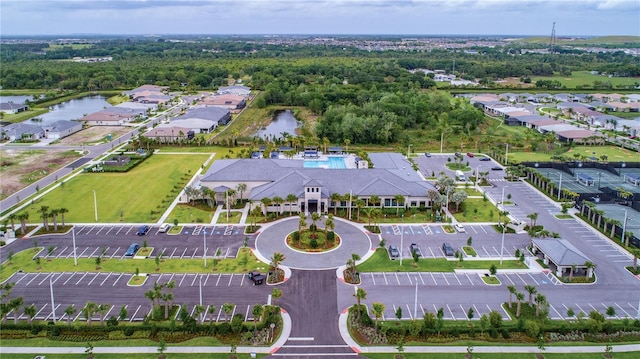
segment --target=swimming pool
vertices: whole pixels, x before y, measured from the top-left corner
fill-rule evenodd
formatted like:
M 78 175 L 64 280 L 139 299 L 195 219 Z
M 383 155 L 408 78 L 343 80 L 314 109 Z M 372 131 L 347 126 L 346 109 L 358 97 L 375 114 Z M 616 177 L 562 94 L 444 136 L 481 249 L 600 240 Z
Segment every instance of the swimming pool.
M 304 160 L 304 168 L 320 168 L 339 169 L 343 169 L 347 168 L 344 157 L 338 157 L 334 156 L 329 158 L 326 160 Z

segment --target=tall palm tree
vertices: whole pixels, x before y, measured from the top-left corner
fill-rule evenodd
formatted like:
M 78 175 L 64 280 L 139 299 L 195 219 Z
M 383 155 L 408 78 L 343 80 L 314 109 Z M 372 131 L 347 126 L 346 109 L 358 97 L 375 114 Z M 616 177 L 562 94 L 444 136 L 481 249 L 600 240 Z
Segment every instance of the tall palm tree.
M 49 207 L 47 206 L 41 206 L 40 210 L 39 208 L 40 215 L 41 213 L 41 218 L 43 221 L 43 226 L 44 226 L 46 231 L 49 231 L 48 219 L 49 217 Z
M 379 206 L 381 202 L 381 198 L 379 196 L 375 195 L 371 195 L 368 201 L 371 206 L 377 207 Z
M 536 315 L 537 317 L 540 316 L 540 310 L 543 305 L 546 305 L 547 301 L 546 300 L 546 296 L 540 293 L 538 293 L 535 298 L 536 306 Z
M 91 325 L 92 318 L 96 311 L 98 307 L 96 303 L 92 302 L 87 302 L 83 308 L 82 313 L 86 320 L 88 326 L 92 326 Z
M 331 216 L 330 214 L 327 219 L 325 221 L 325 238 L 327 238 L 328 232 L 329 230 L 333 231 L 333 229 L 335 226 L 335 225 L 332 214 Z
M 509 308 L 512 308 L 512 299 L 514 294 L 517 293 L 516 287 L 513 285 L 508 285 L 507 288 L 509 292 Z
M 278 209 L 276 213 L 276 217 L 278 217 L 279 214 L 282 213 L 282 204 L 283 204 L 285 200 L 282 197 L 278 196 L 274 196 L 272 199 L 273 203 L 277 205 L 278 205 Z
M 302 232 L 305 228 L 306 229 L 307 224 L 306 220 L 306 216 L 301 212 L 299 217 L 298 224 L 298 233 L 301 238 L 302 234 Z
M 311 229 L 312 227 L 314 234 L 317 230 L 317 227 L 316 222 L 322 217 L 317 212 L 313 212 L 311 215 L 312 224 Z
M 298 197 L 294 194 L 291 193 L 286 196 L 286 200 L 289 204 L 289 214 L 291 217 L 292 213 L 292 204 L 297 201 Z
M 50 215 L 51 215 L 54 227 L 54 231 L 57 231 L 58 229 L 57 217 L 59 213 L 58 209 L 57 208 L 50 210 Z
M 225 321 L 228 321 L 228 318 L 229 316 L 233 311 L 235 307 L 235 304 L 231 303 L 225 303 L 222 305 L 222 309 L 225 314 Z
M 201 314 L 205 312 L 205 308 L 203 305 L 197 304 L 196 306 L 195 304 L 193 316 L 196 318 L 198 318 L 198 324 L 202 324 L 204 320 L 203 316 Z
M 358 198 L 355 202 L 355 204 L 357 211 L 357 220 L 359 223 L 360 219 L 360 213 L 361 209 L 365 206 L 365 201 L 362 199 Z
M 264 311 L 264 309 L 262 305 L 260 304 L 255 304 L 252 311 L 254 322 L 254 333 L 256 329 L 257 331 L 257 322 L 262 319 L 261 318 Z
M 24 314 L 27 315 L 29 325 L 30 324 L 31 324 L 33 319 L 35 316 L 37 312 L 37 310 L 35 304 L 33 304 L 24 308 Z
M 69 305 L 66 309 L 65 307 L 64 313 L 67 317 L 67 322 L 68 326 L 71 326 L 71 320 L 73 315 L 77 312 L 76 308 L 72 305 Z
M 351 255 L 351 262 L 352 268 L 351 266 L 351 271 L 355 276 L 356 270 L 356 262 L 362 258 L 358 255 L 359 254 L 353 253 Z
M 14 314 L 14 324 L 17 324 L 19 319 L 19 314 L 20 308 L 24 305 L 24 301 L 22 297 L 18 297 L 11 300 L 8 305 L 12 310 Z
M 264 206 L 264 214 L 266 218 L 268 211 L 268 207 L 271 205 L 272 201 L 270 198 L 266 197 L 265 197 L 261 199 L 261 201 Z
M 63 207 L 58 209 L 58 212 L 61 216 L 62 226 L 65 226 L 65 213 L 67 213 L 70 211 L 66 208 Z
M 577 265 L 576 264 L 572 264 L 570 268 L 569 281 L 570 282 L 572 282 L 573 278 L 573 276 L 577 267 Z
M 101 304 L 97 306 L 96 311 L 99 313 L 100 317 L 100 324 L 101 326 L 104 325 L 104 319 L 107 313 L 111 307 L 111 305 L 105 304 Z
M 590 269 L 592 273 L 593 272 L 597 266 L 596 264 L 590 261 L 586 261 L 584 264 L 584 265 L 587 269 L 585 277 L 588 278 L 590 277 Z
M 531 213 L 526 216 L 528 218 L 531 220 L 530 223 L 530 228 L 534 228 L 539 215 L 539 213 L 535 212 L 533 213 Z
M 379 302 L 373 302 L 372 305 L 372 313 L 374 314 L 375 318 L 375 329 L 377 330 L 378 325 L 378 321 L 383 315 L 385 309 L 385 305 Z
M 360 304 L 361 306 L 361 301 L 366 299 L 367 294 L 365 290 L 361 288 L 357 288 L 355 293 L 352 295 L 356 298 L 357 310 L 357 318 L 359 321 L 361 314 L 361 309 Z
M 272 255 L 271 259 L 271 263 L 270 263 L 274 270 L 276 282 L 280 281 L 279 275 L 280 277 L 279 270 L 279 266 L 286 258 L 284 254 L 280 252 L 276 252 Z
M 330 199 L 331 197 L 331 200 L 334 204 L 334 215 L 337 215 L 337 209 L 341 202 L 343 197 L 338 193 L 332 193 Z
M 21 233 L 23 236 L 26 232 L 26 221 L 27 221 L 29 217 L 29 213 L 27 212 L 23 212 L 19 214 L 18 213 L 17 218 L 21 224 Z
M 517 306 L 516 317 L 520 317 L 521 311 L 521 306 L 522 302 L 525 298 L 525 296 L 524 294 L 520 292 L 516 292 L 515 295 L 517 302 Z
M 207 312 L 210 316 L 210 322 L 213 323 L 214 315 L 216 308 L 217 307 L 213 304 L 208 307 Z
M 12 232 L 13 230 L 15 233 L 15 220 L 17 219 L 17 215 L 16 213 L 12 213 L 8 215 L 7 218 L 11 223 Z
M 239 193 L 240 195 L 240 199 L 244 199 L 244 191 L 248 190 L 247 189 L 247 184 L 243 183 L 239 183 L 236 187 L 236 189 Z
M 525 285 L 524 287 L 525 291 L 527 291 L 529 296 L 528 299 L 529 305 L 532 305 L 533 296 L 537 293 L 537 290 L 535 286 L 533 285 Z
M 638 257 L 640 257 L 640 249 L 635 248 L 631 248 L 630 251 L 634 258 L 633 259 L 633 268 L 635 273 L 637 273 L 638 268 L 637 264 L 638 260 Z
M 398 216 L 400 207 L 403 206 L 404 206 L 405 201 L 405 197 L 402 195 L 395 195 L 394 198 L 396 201 L 396 208 L 397 206 L 396 216 Z

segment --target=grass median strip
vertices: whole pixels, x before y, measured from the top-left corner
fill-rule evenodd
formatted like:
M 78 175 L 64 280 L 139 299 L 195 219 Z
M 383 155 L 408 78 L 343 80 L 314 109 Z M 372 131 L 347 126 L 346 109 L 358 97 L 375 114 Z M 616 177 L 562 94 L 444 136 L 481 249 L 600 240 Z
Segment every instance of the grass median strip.
M 4 281 L 19 270 L 32 273 L 45 272 L 97 272 L 107 273 L 111 272 L 122 273 L 135 273 L 136 269 L 142 273 L 208 273 L 214 271 L 218 273 L 240 273 L 250 271 L 255 269 L 263 271 L 269 265 L 257 259 L 249 248 L 242 248 L 236 258 L 215 259 L 207 257 L 207 267 L 204 267 L 202 258 L 186 259 L 163 259 L 157 268 L 154 258 L 140 260 L 128 258 L 123 259 L 115 258 L 102 258 L 100 265 L 100 270 L 96 269 L 96 258 L 78 258 L 78 265 L 75 267 L 73 257 L 48 260 L 41 258 L 38 264 L 34 257 L 38 252 L 31 248 L 13 255 L 11 261 L 5 261 L 0 269 L 0 281 Z
M 386 250 L 382 248 L 378 248 L 373 256 L 363 263 L 357 266 L 358 272 L 452 272 L 456 269 L 479 269 L 488 271 L 493 264 L 499 269 L 526 269 L 526 267 L 521 261 L 508 260 L 504 260 L 501 266 L 498 260 L 470 260 L 461 262 L 457 261 L 449 261 L 443 258 L 421 258 L 417 263 L 411 258 L 404 258 L 401 266 L 399 260 L 390 260 Z

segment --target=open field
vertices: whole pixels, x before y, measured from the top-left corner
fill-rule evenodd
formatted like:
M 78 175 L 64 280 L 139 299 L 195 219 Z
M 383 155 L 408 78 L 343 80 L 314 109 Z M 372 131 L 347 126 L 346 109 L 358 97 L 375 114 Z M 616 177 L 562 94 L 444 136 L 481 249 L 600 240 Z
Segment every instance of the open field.
M 556 44 L 576 45 L 589 44 L 615 44 L 636 43 L 640 43 L 640 36 L 602 36 L 582 39 L 556 38 Z M 549 44 L 549 36 L 535 36 L 533 37 L 528 37 L 515 40 L 521 42 L 530 43 Z
M 130 127 L 114 126 L 92 126 L 71 135 L 60 140 L 55 144 L 60 145 L 88 145 L 100 142 L 106 142 L 106 135 L 111 134 L 113 139 L 123 135 L 132 130 Z
M 585 85 L 589 87 L 593 86 L 595 81 L 606 82 L 610 82 L 613 87 L 622 86 L 631 86 L 640 83 L 640 78 L 628 77 L 610 77 L 599 75 L 594 75 L 587 71 L 577 71 L 572 73 L 569 77 L 559 75 L 549 76 L 535 76 L 531 77 L 532 82 L 534 83 L 539 80 L 557 80 L 561 82 L 563 86 L 569 89 L 575 89 Z
M 173 209 L 167 220 L 168 223 L 173 223 L 175 219 L 180 223 L 211 223 L 214 214 L 215 208 L 208 208 L 200 205 L 194 206 L 188 204 L 178 203 Z
M 608 156 L 608 161 L 638 161 L 638 153 L 618 147 L 610 146 L 577 146 L 562 154 L 572 159 L 574 153 L 579 153 L 589 157 L 594 156 L 599 158 L 603 154 Z M 509 161 L 515 161 L 519 162 L 526 161 L 550 161 L 551 153 L 535 152 L 509 152 Z
M 65 165 L 80 157 L 79 153 L 74 151 L 56 150 L 14 150 L 7 147 L 0 151 L 1 163 L 0 173 L 2 176 L 2 181 L 0 181 L 0 198 L 4 198 L 18 191 L 26 186 L 55 171 Z
M 482 198 L 467 198 L 460 206 L 460 212 L 456 212 L 453 214 L 457 221 L 462 222 L 492 222 L 497 221 L 498 213 L 498 209 L 488 201 Z M 455 204 L 450 204 L 451 208 L 455 208 Z
M 66 48 L 70 48 L 76 50 L 81 49 L 90 48 L 94 46 L 93 44 L 68 44 L 64 45 L 58 44 L 49 44 L 49 48 L 46 50 L 50 51 L 54 51 L 59 50 Z
M 39 218 L 38 211 L 43 205 L 52 208 L 67 208 L 69 212 L 66 217 L 67 222 L 90 223 L 95 222 L 93 196 L 93 190 L 96 190 L 99 218 L 99 222 L 145 222 L 156 221 L 182 189 L 208 156 L 204 155 L 154 155 L 127 173 L 83 173 L 57 188 L 39 200 L 27 207 L 31 222 L 37 223 Z

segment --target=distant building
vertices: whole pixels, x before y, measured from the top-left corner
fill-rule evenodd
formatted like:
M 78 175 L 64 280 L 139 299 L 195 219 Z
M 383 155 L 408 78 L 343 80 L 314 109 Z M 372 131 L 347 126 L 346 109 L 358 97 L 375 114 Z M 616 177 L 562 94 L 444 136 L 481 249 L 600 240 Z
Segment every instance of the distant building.
M 81 122 L 73 121 L 60 120 L 53 123 L 41 127 L 44 129 L 46 138 L 51 139 L 60 139 L 68 136 L 74 133 L 81 131 L 83 126 Z
M 24 104 L 18 104 L 11 102 L 2 102 L 4 103 L 0 103 L 0 112 L 6 113 L 9 114 L 15 114 L 26 111 L 28 110 L 28 106 Z
M 233 85 L 231 86 L 221 86 L 216 92 L 217 95 L 231 94 L 240 96 L 247 97 L 251 94 L 251 90 L 249 87 L 241 85 Z

